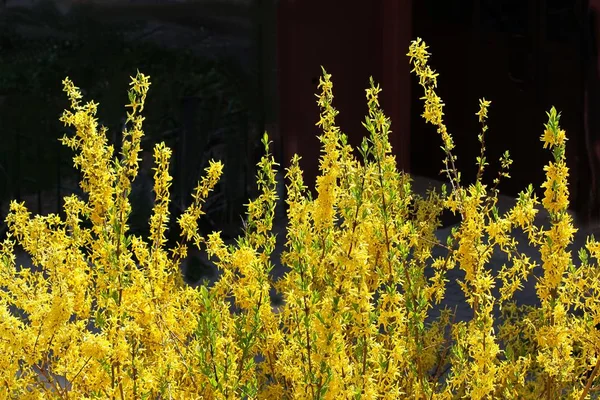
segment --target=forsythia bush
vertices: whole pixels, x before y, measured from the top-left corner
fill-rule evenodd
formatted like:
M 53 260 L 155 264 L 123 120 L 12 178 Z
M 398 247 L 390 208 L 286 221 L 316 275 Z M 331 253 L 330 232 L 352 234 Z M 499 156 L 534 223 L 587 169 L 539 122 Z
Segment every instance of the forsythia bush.
M 266 135 L 262 142 L 267 152 L 259 164 L 259 197 L 248 204 L 248 227 L 235 246 L 225 246 L 219 232 L 201 238 L 196 231 L 203 203 L 218 180 L 223 166 L 214 161 L 193 193 L 193 203 L 180 218 L 181 240 L 173 249 L 164 249 L 171 178 L 168 173 L 171 151 L 161 143 L 155 147 L 155 200 L 148 241 L 128 234 L 129 194 L 138 170 L 144 103 L 150 83 L 140 72 L 132 79 L 128 117 L 120 158 L 107 143 L 106 129 L 97 125 L 95 102 L 81 103 L 81 93 L 68 78 L 63 83 L 73 111 L 65 111 L 61 120 L 76 129 L 75 137 L 63 137 L 62 142 L 76 151 L 74 162 L 83 174 L 81 185 L 88 198 L 64 197 L 65 220 L 53 215 L 32 217 L 24 205 L 13 202 L 7 220 L 11 233 L 0 247 L 0 397 L 14 399 L 62 398 L 160 399 L 404 399 L 524 399 L 591 398 L 598 370 L 600 339 L 594 325 L 600 321 L 598 266 L 600 245 L 592 238 L 580 252 L 581 264 L 575 267 L 567 248 L 575 232 L 569 214 L 564 131 L 559 128 L 559 115 L 552 109 L 541 139 L 555 159 L 545 168 L 547 178 L 542 206 L 550 212 L 552 226 L 543 229 L 532 224 L 540 205 L 531 188 L 522 193 L 513 209 L 501 216 L 496 208 L 499 178 L 508 177 L 509 155 L 501 159 L 502 170 L 491 189 L 482 184 L 488 101 L 482 100 L 478 114 L 482 127 L 477 182 L 465 188 L 454 165 L 453 141 L 442 119 L 442 101 L 435 93 L 437 74 L 428 65 L 427 46 L 419 39 L 413 42 L 408 55 L 425 93 L 424 118 L 438 128 L 446 155 L 444 171 L 452 184 L 451 191 L 422 198 L 411 193 L 410 178 L 397 170 L 388 140 L 391 125 L 378 104 L 379 87 L 372 82 L 366 93 L 369 111 L 364 124 L 369 133 L 359 148 L 362 160 L 356 160 L 345 137 L 335 125 L 331 76 L 325 73 L 319 84 L 323 152 L 316 187 L 319 196 L 313 200 L 304 187 L 297 155 L 287 171 L 289 228 L 282 262 L 292 270 L 274 284 L 269 274 L 276 237 L 271 233 L 276 202 L 274 164 Z M 474 316 L 470 322 L 453 323 L 447 309 L 435 323 L 425 323 L 432 303 L 444 299 L 446 272 L 454 267 L 465 271 L 461 285 Z M 191 288 L 183 283 L 178 266 L 190 243 L 204 247 L 224 274 L 212 287 Z M 541 254 L 543 272 L 535 286 L 542 306 L 518 308 L 510 299 L 536 265 L 519 251 L 510 232 L 521 228 Z M 445 245 L 436 240 L 437 216 L 445 208 L 461 214 L 462 222 Z M 40 273 L 15 266 L 15 240 L 30 254 Z M 496 275 L 486 266 L 495 248 L 508 254 L 509 263 Z M 268 292 L 273 284 L 286 300 L 280 313 L 271 309 Z M 499 331 L 495 333 L 492 309 L 500 306 L 506 316 Z M 447 247 L 447 257 L 430 260 L 434 245 Z M 490 294 L 495 286 L 500 285 L 499 299 Z M 572 314 L 573 309 L 583 309 L 583 318 Z

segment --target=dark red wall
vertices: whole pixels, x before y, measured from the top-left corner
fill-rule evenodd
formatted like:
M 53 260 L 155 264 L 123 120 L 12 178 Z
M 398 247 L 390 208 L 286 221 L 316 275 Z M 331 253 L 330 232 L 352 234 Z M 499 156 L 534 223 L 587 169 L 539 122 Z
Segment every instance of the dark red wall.
M 317 137 L 320 133 L 315 124 L 320 117 L 315 95 L 322 65 L 331 74 L 334 87 L 334 105 L 340 112 L 337 122 L 353 146 L 358 146 L 367 132 L 361 124 L 367 112 L 365 90 L 369 84 L 369 77 L 373 76 L 383 89 L 381 105 L 392 120 L 392 133 L 390 140 L 397 156 L 400 167 L 408 167 L 408 127 L 410 118 L 409 103 L 410 76 L 406 55 L 410 39 L 410 1 L 383 0 L 375 1 L 371 0 L 342 2 L 327 0 L 313 0 L 291 1 L 280 1 L 278 13 L 278 60 L 280 103 L 280 132 L 283 150 L 283 163 L 286 167 L 295 152 L 302 156 L 301 166 L 304 171 L 307 186 L 313 188 L 318 169 L 320 149 Z
M 485 180 L 490 184 L 499 169 L 498 159 L 505 150 L 509 150 L 514 161 L 511 170 L 512 179 L 505 181 L 500 188 L 503 194 L 515 195 L 530 183 L 538 187 L 544 179 L 543 167 L 551 156 L 539 140 L 547 117 L 545 113 L 553 105 L 562 112 L 562 125 L 569 135 L 568 152 L 573 198 L 584 188 L 587 180 L 582 171 L 582 73 L 580 36 L 576 30 L 582 20 L 575 7 L 564 15 L 541 5 L 547 2 L 506 1 L 522 14 L 525 29 L 520 37 L 501 25 L 515 17 L 500 6 L 495 12 L 500 25 L 491 25 L 479 1 L 454 0 L 441 3 L 434 0 L 370 0 L 344 2 L 328 0 L 281 0 L 278 11 L 278 61 L 280 96 L 280 130 L 284 167 L 295 152 L 301 155 L 307 185 L 312 188 L 318 171 L 319 143 L 316 137 L 319 133 L 315 125 L 319 113 L 315 95 L 321 64 L 333 75 L 335 106 L 340 112 L 338 123 L 356 147 L 367 132 L 360 124 L 367 110 L 364 94 L 371 74 L 382 85 L 382 107 L 392 121 L 390 140 L 400 168 L 415 174 L 439 179 L 443 156 L 436 128 L 422 120 L 423 101 L 419 99 L 423 93 L 410 69 L 406 54 L 411 40 L 420 36 L 430 45 L 431 65 L 440 74 L 437 91 L 445 103 L 445 121 L 456 142 L 457 165 L 466 183 L 472 182 L 476 173 L 475 158 L 479 155 L 480 147 L 476 137 L 481 129 L 477 121 L 478 100 L 483 97 L 491 101 L 487 139 L 488 174 Z

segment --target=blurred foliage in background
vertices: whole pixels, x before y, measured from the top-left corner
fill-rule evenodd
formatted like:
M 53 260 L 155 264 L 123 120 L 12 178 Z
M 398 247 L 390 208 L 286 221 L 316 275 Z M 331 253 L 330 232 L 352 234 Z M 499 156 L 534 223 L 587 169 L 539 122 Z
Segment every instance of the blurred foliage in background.
M 83 6 L 74 7 L 69 14 L 63 16 L 51 2 L 44 2 L 30 9 L 19 8 L 5 9 L 0 18 L 0 135 L 2 139 L 0 150 L 0 196 L 3 203 L 15 197 L 17 185 L 21 185 L 21 194 L 54 189 L 59 181 L 57 169 L 39 167 L 61 163 L 62 184 L 70 176 L 77 182 L 70 160 L 72 155 L 68 149 L 59 145 L 58 140 L 67 130 L 57 119 L 68 105 L 62 89 L 62 80 L 68 76 L 84 93 L 85 101 L 93 100 L 100 103 L 98 121 L 109 128 L 110 141 L 117 149 L 125 113 L 126 93 L 131 76 L 139 70 L 153 78 L 145 109 L 145 139 L 142 147 L 150 158 L 155 143 L 165 140 L 174 152 L 171 173 L 174 177 L 172 221 L 190 200 L 180 194 L 189 193 L 211 157 L 225 163 L 224 174 L 207 210 L 203 225 L 206 230 L 239 222 L 245 200 L 250 197 L 255 174 L 254 143 L 258 143 L 256 126 L 257 104 L 252 99 L 254 88 L 253 72 L 246 71 L 238 60 L 209 57 L 189 49 L 181 50 L 158 45 L 142 38 L 149 35 L 145 21 L 137 20 L 103 21 L 94 17 L 93 10 Z M 153 171 L 141 169 L 132 194 L 134 212 L 130 221 L 133 230 L 144 234 L 152 200 L 150 177 Z M 210 39 L 210 32 L 202 29 L 197 40 Z M 185 143 L 181 142 L 185 130 Z

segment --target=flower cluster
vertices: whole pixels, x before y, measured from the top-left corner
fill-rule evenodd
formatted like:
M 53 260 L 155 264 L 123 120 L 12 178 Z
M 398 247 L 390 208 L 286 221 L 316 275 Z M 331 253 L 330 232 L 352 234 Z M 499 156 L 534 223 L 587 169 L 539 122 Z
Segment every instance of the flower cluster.
M 368 113 L 363 124 L 368 133 L 355 156 L 346 136 L 336 124 L 332 77 L 323 70 L 319 99 L 322 152 L 315 200 L 304 185 L 297 155 L 287 169 L 288 229 L 282 263 L 290 268 L 283 278 L 273 283 L 271 258 L 276 243 L 272 231 L 277 201 L 274 163 L 266 133 L 261 141 L 266 151 L 258 165 L 258 197 L 247 204 L 247 227 L 235 245 L 226 246 L 218 231 L 202 238 L 197 231 L 203 204 L 221 176 L 223 165 L 212 161 L 192 195 L 193 202 L 178 219 L 182 239 L 171 249 L 165 249 L 169 216 L 171 151 L 162 142 L 154 148 L 154 190 L 156 198 L 147 239 L 128 233 L 131 185 L 137 174 L 144 118 L 140 115 L 151 82 L 140 72 L 132 80 L 121 154 L 117 158 L 96 118 L 97 103 L 81 104 L 81 93 L 68 78 L 63 83 L 72 105 L 60 120 L 75 127 L 76 134 L 61 141 L 75 151 L 74 165 L 81 169 L 84 197 L 64 197 L 65 218 L 54 215 L 32 217 L 25 205 L 13 202 L 7 220 L 11 232 L 0 248 L 0 398 L 46 398 L 307 399 L 359 398 L 376 399 L 489 399 L 590 398 L 600 367 L 600 336 L 592 326 L 600 322 L 599 243 L 590 237 L 576 267 L 568 250 L 575 231 L 568 213 L 568 171 L 565 160 L 566 133 L 559 127 L 559 114 L 552 108 L 542 139 L 555 158 L 546 168 L 545 196 L 540 203 L 531 186 L 521 193 L 515 206 L 501 216 L 496 206 L 500 179 L 509 177 L 510 155 L 503 154 L 493 188 L 482 183 L 487 163 L 485 149 L 489 101 L 481 99 L 477 116 L 481 126 L 476 182 L 465 186 L 455 166 L 454 141 L 443 120 L 443 102 L 435 92 L 438 74 L 428 65 L 430 55 L 424 42 L 417 38 L 407 53 L 424 92 L 424 118 L 438 129 L 445 155 L 443 172 L 451 182 L 451 191 L 431 192 L 424 198 L 412 192 L 410 176 L 399 171 L 388 139 L 392 126 L 379 104 L 380 88 L 372 79 L 366 93 Z M 207 251 L 223 274 L 213 285 L 194 288 L 183 284 L 179 267 L 190 243 Z M 538 265 L 521 252 L 510 233 L 519 228 L 540 252 L 543 275 L 536 278 L 541 307 L 517 307 L 512 298 Z M 432 305 L 443 301 L 450 269 L 460 269 L 463 277 L 459 282 L 474 316 L 470 321 L 453 323 L 449 309 L 431 320 Z M 434 235 L 443 209 L 461 213 L 462 221 L 444 245 Z M 39 274 L 14 264 L 17 241 L 40 268 Z M 498 273 L 488 266 L 494 251 L 506 252 L 508 261 Z M 541 205 L 550 213 L 550 227 L 539 227 L 533 223 Z M 268 300 L 272 287 L 283 294 L 285 304 L 277 311 Z M 498 331 L 493 310 L 501 309 L 504 317 Z M 432 257 L 435 246 L 445 249 L 444 257 Z M 500 297 L 491 293 L 498 285 Z

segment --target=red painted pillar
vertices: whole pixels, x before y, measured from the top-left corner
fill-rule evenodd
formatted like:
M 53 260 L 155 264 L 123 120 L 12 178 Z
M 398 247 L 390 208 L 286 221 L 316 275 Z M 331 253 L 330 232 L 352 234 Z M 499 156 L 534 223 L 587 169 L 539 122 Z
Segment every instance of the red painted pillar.
M 387 115 L 392 118 L 392 132 L 390 139 L 400 168 L 409 168 L 410 94 L 410 70 L 406 56 L 411 34 L 411 0 L 362 0 L 343 2 L 328 0 L 281 0 L 278 10 L 278 57 L 280 113 L 280 133 L 283 157 L 282 164 L 286 167 L 295 152 L 302 157 L 301 163 L 307 187 L 313 188 L 318 171 L 320 144 L 317 137 L 320 133 L 315 124 L 320 119 L 315 95 L 322 65 L 332 75 L 334 98 L 334 106 L 340 111 L 336 122 L 348 136 L 351 145 L 358 146 L 367 132 L 361 124 L 367 112 L 365 93 L 371 75 L 383 88 L 381 103 Z

